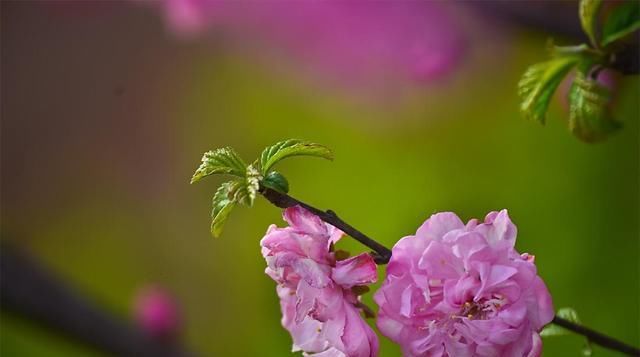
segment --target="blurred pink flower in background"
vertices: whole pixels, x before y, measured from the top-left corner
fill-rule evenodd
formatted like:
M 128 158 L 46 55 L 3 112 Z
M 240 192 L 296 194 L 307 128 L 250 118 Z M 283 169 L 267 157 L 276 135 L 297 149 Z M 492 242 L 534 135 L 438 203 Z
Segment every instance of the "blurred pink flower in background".
M 465 225 L 454 213 L 441 213 L 431 216 L 418 230 L 416 235 L 403 238 L 393 248 L 393 254 L 387 270 L 388 275 L 382 286 L 375 294 L 375 300 L 380 307 L 377 324 L 382 333 L 401 345 L 405 356 L 540 356 L 542 344 L 538 331 L 553 319 L 554 313 L 550 295 L 544 283 L 537 274 L 533 256 L 516 252 L 514 248 L 517 230 L 508 217 L 507 210 L 489 213 L 481 225 L 474 218 Z
M 168 25 L 176 34 L 187 37 L 195 36 L 200 33 L 206 30 L 208 23 L 212 21 L 215 15 L 216 1 L 190 0 L 161 0 Z
M 435 1 L 357 1 L 353 0 L 331 1 L 253 1 L 247 2 L 204 0 L 161 0 L 161 5 L 169 28 L 180 37 L 192 37 L 204 34 L 210 30 L 229 38 L 237 38 L 239 43 L 261 43 L 287 54 L 303 64 L 342 80 L 365 80 L 372 76 L 403 77 L 419 81 L 429 81 L 443 78 L 458 65 L 465 49 L 465 40 L 459 25 L 452 17 L 452 5 Z M 259 55 L 264 55 L 262 46 Z
M 337 260 L 330 247 L 344 234 L 334 227 L 323 222 L 316 216 L 300 207 L 295 207 L 284 210 L 284 218 L 290 226 L 282 229 L 272 225 L 261 242 L 262 253 L 267 262 L 266 273 L 278 283 L 277 290 L 281 305 L 283 326 L 291 333 L 293 340 L 293 351 L 303 351 L 304 355 L 340 357 L 345 356 L 370 357 L 378 354 L 378 338 L 360 315 L 360 299 L 352 289 L 375 282 L 377 278 L 376 265 L 370 254 L 363 254 L 344 260 Z
M 163 289 L 157 286 L 147 286 L 139 291 L 135 297 L 134 308 L 134 316 L 137 323 L 147 334 L 154 338 L 171 340 L 178 337 L 179 331 L 181 327 L 181 320 L 178 305 L 173 296 Z

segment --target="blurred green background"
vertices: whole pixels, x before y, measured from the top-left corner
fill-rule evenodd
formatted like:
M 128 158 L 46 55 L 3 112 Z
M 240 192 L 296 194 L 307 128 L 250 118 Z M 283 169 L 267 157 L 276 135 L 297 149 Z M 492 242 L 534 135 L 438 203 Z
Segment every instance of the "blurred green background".
M 293 159 L 279 166 L 290 182 L 292 195 L 319 207 L 333 209 L 348 222 L 388 246 L 412 232 L 433 212 L 454 211 L 464 219 L 483 216 L 490 211 L 506 208 L 519 229 L 517 250 L 535 254 L 539 271 L 551 291 L 556 308 L 573 306 L 587 325 L 636 345 L 640 343 L 639 190 L 639 83 L 636 77 L 622 81 L 616 111 L 626 127 L 603 143 L 588 146 L 572 136 L 565 127 L 566 110 L 555 100 L 546 128 L 525 120 L 519 114 L 516 81 L 528 65 L 543 59 L 548 32 L 511 27 L 474 35 L 464 61 L 446 82 L 425 85 L 393 83 L 388 91 L 401 93 L 390 97 L 327 85 L 282 65 L 270 66 L 271 58 L 253 58 L 218 39 L 183 41 L 168 34 L 157 12 L 125 2 L 54 3 L 2 2 L 2 226 L 3 237 L 21 246 L 77 289 L 121 316 L 129 316 L 136 291 L 148 284 L 162 285 L 178 299 L 184 319 L 183 340 L 188 347 L 206 356 L 284 356 L 290 351 L 291 339 L 282 327 L 274 282 L 266 276 L 258 243 L 270 223 L 282 224 L 280 211 L 259 199 L 253 209 L 234 209 L 220 240 L 209 235 L 210 200 L 221 179 L 213 178 L 191 187 L 189 179 L 205 150 L 229 145 L 250 161 L 265 146 L 290 136 L 322 143 L 334 149 L 336 161 Z M 100 355 L 13 315 L 2 315 L 0 351 L 3 356 L 85 356 Z M 578 356 L 583 341 L 577 336 L 546 339 L 545 356 Z M 400 351 L 382 336 L 382 356 L 398 356 Z M 365 249 L 346 238 L 339 244 L 354 253 Z M 594 346 L 594 356 L 617 355 Z

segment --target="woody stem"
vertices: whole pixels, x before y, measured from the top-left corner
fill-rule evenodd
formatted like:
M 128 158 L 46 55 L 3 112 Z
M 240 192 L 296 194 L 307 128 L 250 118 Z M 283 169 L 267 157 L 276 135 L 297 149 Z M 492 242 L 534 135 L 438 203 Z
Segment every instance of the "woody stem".
M 631 356 L 640 356 L 640 349 L 634 347 L 586 327 L 572 322 L 568 320 L 555 316 L 552 323 L 578 334 L 585 336 L 591 343 L 597 344 L 603 347 L 621 352 Z
M 338 217 L 336 213 L 330 210 L 323 211 L 296 199 L 284 193 L 262 186 L 260 186 L 260 193 L 269 201 L 276 206 L 283 209 L 295 206 L 301 206 L 314 214 L 324 221 L 343 231 L 346 234 L 352 237 L 361 243 L 374 251 L 374 259 L 377 264 L 387 264 L 391 257 L 391 250 L 379 243 L 353 227 Z

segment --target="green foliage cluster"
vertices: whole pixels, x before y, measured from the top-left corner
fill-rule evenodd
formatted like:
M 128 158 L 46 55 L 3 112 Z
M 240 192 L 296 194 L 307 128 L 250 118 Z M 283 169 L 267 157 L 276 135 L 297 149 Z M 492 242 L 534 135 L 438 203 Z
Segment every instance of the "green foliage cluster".
M 238 204 L 252 206 L 255 199 L 261 187 L 267 187 L 285 193 L 289 191 L 289 184 L 284 176 L 272 169 L 275 164 L 283 159 L 294 156 L 313 156 L 333 160 L 333 154 L 330 149 L 322 145 L 296 139 L 288 139 L 265 148 L 258 159 L 248 166 L 232 148 L 226 147 L 206 152 L 202 157 L 200 165 L 192 177 L 191 183 L 195 183 L 205 177 L 215 174 L 223 174 L 234 176 L 234 179 L 223 183 L 217 190 L 212 199 L 211 224 L 211 232 L 214 237 L 218 237 L 222 232 L 224 224 L 233 208 Z
M 569 334 L 569 331 L 562 327 L 558 325 L 552 323 L 547 325 L 546 325 L 540 333 L 541 337 L 545 338 L 549 337 L 562 336 Z M 568 307 L 564 307 L 559 309 L 556 314 L 557 318 L 558 317 L 577 324 L 581 324 L 581 322 L 576 311 L 572 308 Z M 582 355 L 587 357 L 592 355 L 592 350 L 589 339 L 585 339 L 585 343 L 582 351 Z
M 620 128 L 621 124 L 612 117 L 610 104 L 611 100 L 610 90 L 597 81 L 598 74 L 605 68 L 618 69 L 615 65 L 618 56 L 630 46 L 638 46 L 633 41 L 633 34 L 640 29 L 640 2 L 634 0 L 622 2 L 610 8 L 604 5 L 602 0 L 581 0 L 579 11 L 582 28 L 590 40 L 590 44 L 565 47 L 552 47 L 551 52 L 551 59 L 531 66 L 524 73 L 518 85 L 518 92 L 521 98 L 520 109 L 524 116 L 544 124 L 550 100 L 563 79 L 574 69 L 577 71 L 569 92 L 569 127 L 572 133 L 580 139 L 587 142 L 595 142 L 603 139 L 609 134 Z

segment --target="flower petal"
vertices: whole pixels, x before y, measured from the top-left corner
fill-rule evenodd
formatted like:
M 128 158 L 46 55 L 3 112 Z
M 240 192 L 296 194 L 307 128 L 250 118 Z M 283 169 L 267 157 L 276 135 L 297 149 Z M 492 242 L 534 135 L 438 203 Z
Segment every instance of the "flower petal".
M 377 268 L 375 262 L 370 254 L 364 253 L 357 256 L 344 260 L 338 261 L 332 270 L 331 277 L 336 284 L 348 289 L 356 285 L 363 285 L 373 283 L 377 280 Z
M 460 276 L 463 272 L 463 265 L 461 260 L 454 255 L 450 247 L 440 242 L 433 240 L 427 247 L 423 253 L 418 264 L 418 267 L 427 271 L 432 279 L 454 279 Z
M 510 219 L 507 210 L 505 209 L 498 212 L 492 212 L 487 215 L 484 223 L 477 226 L 474 230 L 483 232 L 489 244 L 496 245 L 503 241 L 512 248 L 514 246 L 517 233 L 517 229 Z
M 325 224 L 318 216 L 299 206 L 294 206 L 284 210 L 283 215 L 284 220 L 289 223 L 290 227 L 299 232 L 305 233 L 318 236 L 326 236 L 328 239 L 328 232 Z
M 317 288 L 322 288 L 328 285 L 331 281 L 330 276 L 330 266 L 320 264 L 311 259 L 305 258 L 301 259 L 297 259 L 292 265 L 294 269 L 300 276 L 303 279 L 310 285 Z
M 439 240 L 447 233 L 456 229 L 462 229 L 466 226 L 455 213 L 449 212 L 433 214 L 422 226 L 418 228 L 416 235 L 422 238 L 433 239 Z

